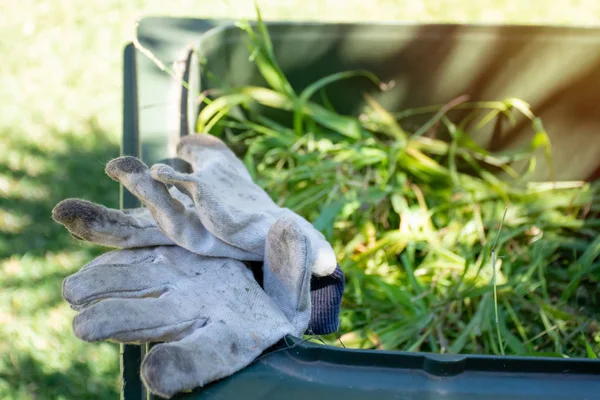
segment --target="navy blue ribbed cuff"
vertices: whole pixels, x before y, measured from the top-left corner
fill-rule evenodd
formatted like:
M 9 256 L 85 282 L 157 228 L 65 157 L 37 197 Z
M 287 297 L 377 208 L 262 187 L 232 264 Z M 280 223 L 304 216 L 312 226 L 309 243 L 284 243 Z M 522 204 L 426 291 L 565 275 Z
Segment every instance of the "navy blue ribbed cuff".
M 323 277 L 311 276 L 311 319 L 306 334 L 324 335 L 332 333 L 337 331 L 339 327 L 339 316 L 341 307 L 341 303 L 345 285 L 344 274 L 339 265 L 337 265 L 333 273 Z

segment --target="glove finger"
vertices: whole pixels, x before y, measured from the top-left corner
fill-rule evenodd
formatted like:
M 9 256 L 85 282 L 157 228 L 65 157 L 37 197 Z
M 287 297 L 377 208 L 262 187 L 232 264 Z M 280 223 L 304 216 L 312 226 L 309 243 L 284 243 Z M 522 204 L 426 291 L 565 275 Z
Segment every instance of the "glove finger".
M 171 196 L 165 184 L 151 177 L 148 167 L 139 160 L 133 157 L 120 157 L 108 163 L 106 169 L 107 174 L 121 183 L 147 207 L 154 219 L 159 229 L 176 244 L 198 254 L 219 257 L 229 257 L 244 260 L 259 260 L 257 256 L 222 241 L 206 229 L 193 206 L 186 208 L 183 203 Z
M 291 213 L 297 227 L 308 242 L 311 253 L 311 273 L 318 277 L 330 276 L 336 270 L 337 260 L 335 253 L 333 249 L 322 233 L 315 229 L 311 223 L 302 217 L 288 210 Z
M 166 185 L 172 185 L 178 189 L 182 193 L 189 197 L 192 202 L 201 197 L 201 193 L 197 187 L 197 177 L 190 174 L 178 172 L 170 166 L 165 164 L 155 164 L 150 169 L 150 174 L 153 179 Z
M 269 227 L 274 220 L 272 213 L 281 210 L 273 202 L 267 194 L 251 182 L 244 181 L 230 171 L 217 168 L 204 171 L 200 174 L 185 174 L 176 171 L 168 165 L 157 164 L 151 167 L 152 177 L 158 181 L 176 186 L 181 192 L 189 193 L 195 203 L 198 217 L 210 232 L 224 242 L 236 247 L 242 248 L 256 255 L 260 261 L 264 253 L 264 240 Z
M 181 391 L 190 390 L 229 376 L 247 366 L 266 349 L 272 346 L 289 333 L 289 327 L 285 324 L 258 326 L 254 329 L 249 331 L 246 327 L 236 329 L 235 324 L 228 325 L 225 321 L 213 321 L 209 322 L 203 327 L 178 342 L 160 344 L 153 347 L 143 360 L 141 368 L 141 376 L 146 386 L 153 392 L 167 398 Z
M 174 272 L 163 264 L 143 262 L 139 264 L 102 264 L 84 268 L 63 280 L 62 297 L 73 306 L 78 307 L 84 306 L 92 302 L 109 298 L 129 298 L 158 297 L 168 291 L 170 282 L 174 281 Z
M 281 218 L 274 223 L 267 235 L 265 247 L 264 278 L 263 284 L 265 292 L 272 298 L 294 327 L 296 336 L 301 336 L 307 329 L 311 314 L 310 280 L 311 276 L 311 268 L 314 262 L 314 257 L 310 242 L 297 222 L 295 218 Z
M 81 199 L 67 199 L 58 203 L 52 211 L 52 216 L 55 221 L 65 226 L 78 239 L 105 246 L 120 248 L 128 248 L 163 245 L 171 245 L 175 243 L 158 229 L 152 217 L 147 209 L 133 209 L 128 212 L 112 209 Z
M 113 179 L 121 183 L 149 209 L 152 215 L 156 217 L 157 212 L 161 216 L 176 217 L 180 218 L 181 214 L 185 212 L 185 206 L 180 202 L 172 197 L 163 183 L 153 180 L 150 175 L 148 167 L 140 160 L 134 157 L 128 156 L 124 156 L 110 161 L 106 166 L 106 173 Z M 156 224 L 160 226 L 160 221 L 156 220 Z
M 209 164 L 217 162 L 222 164 L 222 168 L 227 168 L 234 171 L 242 178 L 252 183 L 252 178 L 242 161 L 217 137 L 209 134 L 194 134 L 182 137 L 179 142 L 176 149 L 178 157 L 186 161 L 192 165 L 194 171 L 198 171 Z
M 196 205 L 198 217 L 214 235 L 231 244 L 241 242 L 233 237 L 237 234 L 245 237 L 245 233 L 239 226 L 244 224 L 241 220 L 243 213 L 237 213 L 228 206 L 227 201 L 243 188 L 230 181 L 225 184 L 230 191 L 221 190 L 218 184 L 214 184 L 206 177 L 189 174 L 181 173 L 164 164 L 154 164 L 151 169 L 152 178 L 165 184 L 171 184 L 191 197 Z M 222 170 L 216 169 L 210 178 L 219 180 Z M 221 185 L 225 180 L 220 180 Z
M 159 298 L 124 299 L 116 298 L 103 300 L 89 306 L 76 316 L 73 321 L 73 327 L 76 337 L 88 342 L 110 340 L 122 343 L 144 343 L 177 340 L 207 323 L 207 319 L 199 315 L 192 315 L 186 314 L 183 307 L 178 307 L 169 299 L 168 292 Z M 202 307 L 198 310 L 199 314 Z

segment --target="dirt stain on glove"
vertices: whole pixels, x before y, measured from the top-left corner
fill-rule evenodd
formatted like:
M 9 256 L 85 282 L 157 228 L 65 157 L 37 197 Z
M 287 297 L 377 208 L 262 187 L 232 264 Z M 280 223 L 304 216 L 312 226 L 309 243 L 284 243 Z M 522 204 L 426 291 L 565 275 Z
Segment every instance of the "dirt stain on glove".
M 109 162 L 106 166 L 105 170 L 108 175 L 113 179 L 118 180 L 119 173 L 142 173 L 149 169 L 143 162 L 136 158 L 131 156 L 123 156 L 115 159 Z

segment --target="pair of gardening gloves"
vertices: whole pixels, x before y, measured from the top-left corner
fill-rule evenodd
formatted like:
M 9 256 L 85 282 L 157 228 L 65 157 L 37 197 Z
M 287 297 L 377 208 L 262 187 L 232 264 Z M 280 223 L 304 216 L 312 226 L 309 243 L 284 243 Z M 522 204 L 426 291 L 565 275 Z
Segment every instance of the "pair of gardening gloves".
M 262 353 L 287 335 L 299 337 L 306 333 L 325 334 L 337 330 L 344 277 L 329 243 L 309 222 L 288 209 L 280 207 L 253 181 L 245 166 L 221 140 L 208 134 L 185 136 L 177 146 L 177 156 L 192 165 L 193 173 L 179 172 L 164 164 L 157 164 L 149 168 L 137 158 L 126 156 L 111 160 L 106 167 L 106 173 L 137 197 L 145 207 L 137 209 L 115 210 L 80 199 L 66 199 L 53 209 L 53 218 L 68 229 L 75 238 L 119 249 L 103 254 L 66 279 L 63 284 L 63 297 L 78 313 L 73 322 L 75 335 L 86 341 L 108 340 L 123 343 L 159 343 L 148 352 L 141 366 L 141 375 L 146 387 L 165 398 L 228 376 L 247 366 Z M 257 279 L 247 262 L 259 262 L 262 267 Z

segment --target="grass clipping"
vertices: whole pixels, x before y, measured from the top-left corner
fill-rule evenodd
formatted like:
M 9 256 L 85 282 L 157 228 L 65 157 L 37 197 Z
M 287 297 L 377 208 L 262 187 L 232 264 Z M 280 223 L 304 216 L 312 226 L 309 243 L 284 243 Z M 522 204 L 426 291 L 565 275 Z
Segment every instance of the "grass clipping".
M 309 219 L 330 241 L 347 276 L 340 333 L 346 347 L 433 352 L 595 357 L 599 349 L 600 335 L 595 308 L 600 246 L 599 220 L 593 216 L 599 188 L 594 182 L 553 183 L 553 170 L 548 183 L 527 183 L 540 153 L 551 168 L 551 144 L 540 120 L 534 116 L 525 102 L 517 99 L 472 104 L 463 96 L 443 105 L 391 113 L 366 94 L 362 113 L 354 116 L 338 114 L 327 97 L 327 86 L 345 79 L 369 80 L 377 91 L 389 88 L 369 71 L 345 71 L 317 80 L 297 94 L 277 63 L 267 29 L 259 17 L 258 24 L 238 23 L 248 40 L 251 58 L 267 85 L 232 88 L 218 87 L 202 98 L 203 104 L 197 120 L 197 132 L 221 136 L 241 155 L 254 178 L 276 201 Z M 501 118 L 510 122 L 518 115 L 531 120 L 532 140 L 526 147 L 495 154 L 480 148 L 469 136 L 469 127 L 480 128 Z M 431 117 L 412 133 L 403 128 L 403 120 L 416 115 Z M 448 115 L 451 110 L 471 110 L 463 120 L 454 123 Z M 483 112 L 483 116 L 475 125 L 474 114 Z M 438 140 L 437 134 L 443 131 L 448 139 Z M 281 114 L 279 118 L 269 117 L 274 109 Z M 517 173 L 515 164 L 525 167 Z M 333 337 L 324 340 L 336 345 Z

